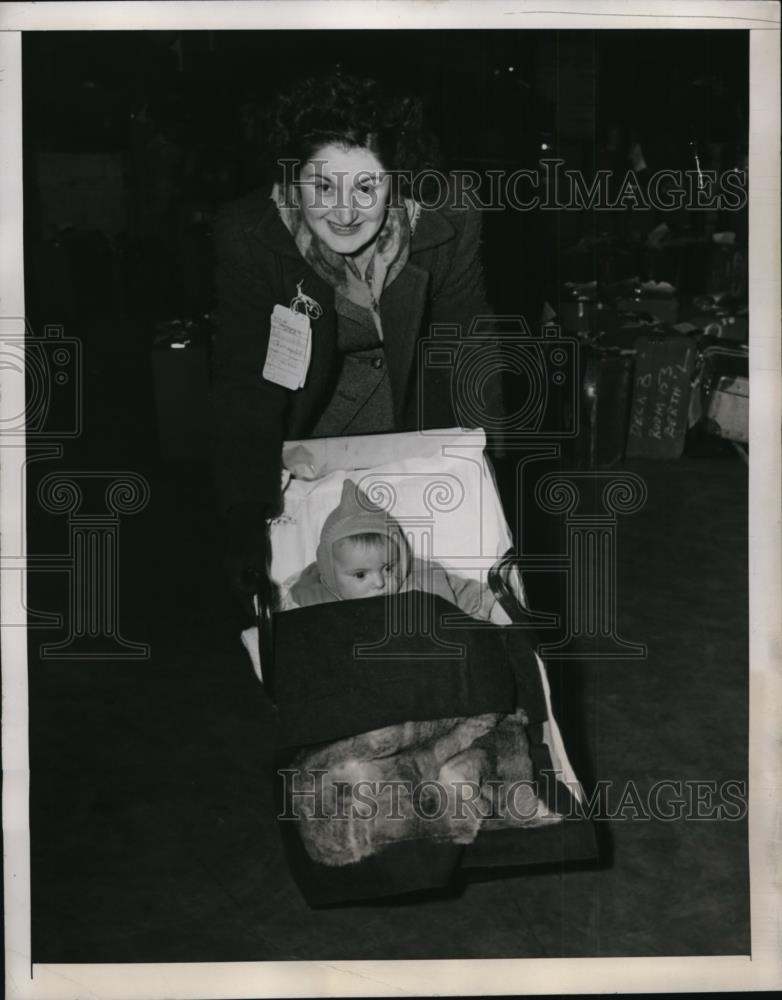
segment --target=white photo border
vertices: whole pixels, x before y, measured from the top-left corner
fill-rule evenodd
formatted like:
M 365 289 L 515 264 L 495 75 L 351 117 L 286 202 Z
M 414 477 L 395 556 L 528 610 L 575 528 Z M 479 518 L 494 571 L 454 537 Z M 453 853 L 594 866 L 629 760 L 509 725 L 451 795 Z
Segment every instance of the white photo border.
M 496 2 L 404 0 L 364 4 L 350 0 L 271 0 L 239 3 L 5 3 L 0 13 L 0 304 L 3 320 L 25 317 L 22 254 L 22 117 L 21 70 L 22 32 L 44 30 L 284 29 L 299 28 L 436 28 L 741 29 L 750 31 L 750 366 L 752 385 L 750 412 L 750 756 L 749 817 L 752 956 L 437 961 L 390 961 L 32 965 L 31 940 L 27 654 L 25 629 L 8 625 L 24 619 L 24 591 L 0 587 L 2 634 L 3 810 L 6 994 L 14 1000 L 69 1000 L 73 998 L 160 998 L 545 994 L 782 989 L 780 802 L 782 783 L 782 637 L 779 630 L 782 599 L 780 344 L 780 6 L 771 0 L 667 0 L 569 0 L 564 11 L 550 0 Z M 0 534 L 3 560 L 22 558 L 24 446 L 0 439 Z M 0 369 L 0 421 L 24 410 L 23 385 Z

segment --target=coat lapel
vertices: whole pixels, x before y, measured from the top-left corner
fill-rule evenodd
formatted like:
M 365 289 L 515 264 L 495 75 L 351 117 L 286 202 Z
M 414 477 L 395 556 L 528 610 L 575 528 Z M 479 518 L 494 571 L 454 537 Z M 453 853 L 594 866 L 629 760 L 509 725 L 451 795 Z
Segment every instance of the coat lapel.
M 401 428 L 412 381 L 411 374 L 419 340 L 427 336 L 428 331 L 422 328 L 426 318 L 426 305 L 431 279 L 429 271 L 413 262 L 414 256 L 454 239 L 455 230 L 451 223 L 439 213 L 431 210 L 423 210 L 412 239 L 410 259 L 397 277 L 383 292 L 380 302 L 381 321 L 384 333 L 384 347 L 393 394 L 395 421 Z
M 449 241 L 455 236 L 456 231 L 451 223 L 440 213 L 431 209 L 422 209 L 411 243 L 411 253 L 417 253 Z
M 384 346 L 393 395 L 396 422 L 400 426 L 406 404 L 410 381 L 410 373 L 423 320 L 430 277 L 426 270 L 409 261 L 393 283 L 384 290 L 380 303 L 380 311 L 384 337 Z

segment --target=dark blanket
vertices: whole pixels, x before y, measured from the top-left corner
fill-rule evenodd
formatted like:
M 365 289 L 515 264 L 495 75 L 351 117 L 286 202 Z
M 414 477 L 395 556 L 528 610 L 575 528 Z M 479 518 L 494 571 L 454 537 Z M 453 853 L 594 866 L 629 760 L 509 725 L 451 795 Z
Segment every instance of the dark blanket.
M 280 791 L 281 821 L 288 844 L 292 828 L 299 834 L 291 856 L 306 854 L 310 864 L 348 871 L 382 859 L 408 858 L 415 844 L 440 844 L 454 867 L 459 860 L 452 850 L 474 844 L 480 833 L 536 830 L 562 822 L 548 789 L 540 790 L 538 769 L 548 755 L 540 731 L 548 716 L 536 659 L 522 631 L 473 620 L 436 595 L 413 592 L 392 597 L 340 602 L 280 613 L 276 619 L 276 687 L 279 707 Z
M 346 601 L 288 611 L 275 615 L 275 656 L 274 683 L 279 709 L 279 746 L 298 747 L 337 740 L 397 723 L 447 718 L 462 718 L 489 713 L 512 713 L 522 704 L 531 723 L 546 721 L 546 710 L 535 657 L 522 632 L 481 622 L 460 613 L 453 605 L 433 594 L 413 591 L 391 597 Z

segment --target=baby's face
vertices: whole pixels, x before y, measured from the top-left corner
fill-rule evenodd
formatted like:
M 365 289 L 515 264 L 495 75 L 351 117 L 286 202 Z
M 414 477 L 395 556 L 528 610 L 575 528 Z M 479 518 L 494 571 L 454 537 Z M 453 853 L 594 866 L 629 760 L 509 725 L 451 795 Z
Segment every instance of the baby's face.
M 333 543 L 333 563 L 338 596 L 343 599 L 356 599 L 397 593 L 402 583 L 400 566 L 396 545 L 391 539 L 386 538 L 382 544 L 367 544 L 349 538 Z

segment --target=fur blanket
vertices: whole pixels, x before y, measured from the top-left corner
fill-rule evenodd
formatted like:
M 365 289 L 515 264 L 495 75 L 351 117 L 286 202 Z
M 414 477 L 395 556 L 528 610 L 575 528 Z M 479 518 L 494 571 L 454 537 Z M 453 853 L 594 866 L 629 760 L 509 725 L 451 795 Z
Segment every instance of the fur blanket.
M 526 731 L 527 718 L 520 708 L 514 714 L 488 713 L 479 716 L 401 723 L 298 752 L 283 773 L 285 812 L 281 819 L 296 821 L 304 847 L 312 860 L 327 866 L 345 866 L 375 854 L 394 842 L 424 838 L 469 845 L 481 830 L 502 827 L 530 827 L 559 822 L 562 817 L 549 811 L 537 793 Z

